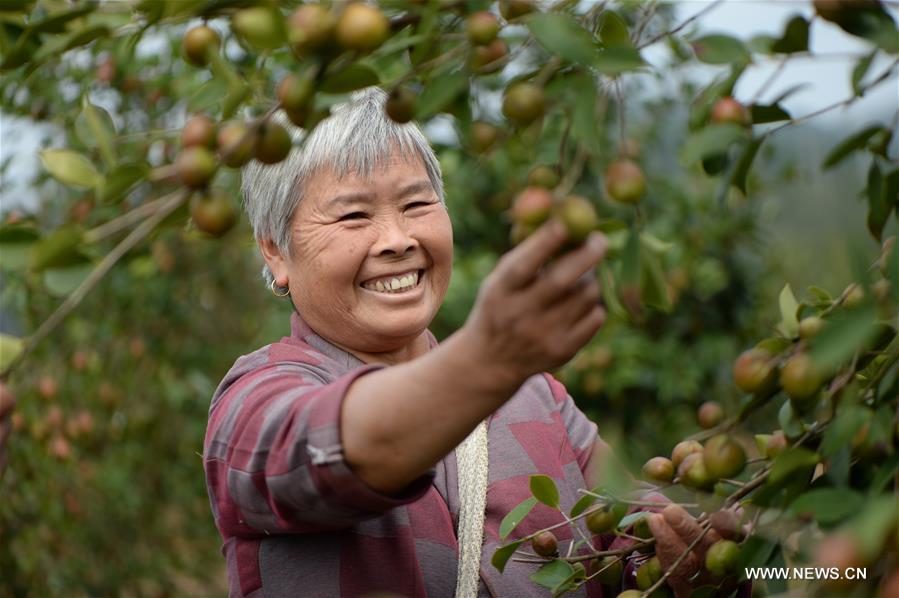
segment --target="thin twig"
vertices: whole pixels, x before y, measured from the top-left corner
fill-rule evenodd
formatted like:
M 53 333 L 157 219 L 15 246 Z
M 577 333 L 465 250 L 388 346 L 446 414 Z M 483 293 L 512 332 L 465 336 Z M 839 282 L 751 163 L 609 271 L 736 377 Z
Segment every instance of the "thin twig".
M 179 190 L 161 198 L 144 203 L 126 213 L 88 231 L 84 235 L 84 242 L 89 244 L 96 242 L 127 228 L 143 219 L 151 214 L 177 194 Z
M 57 308 L 26 341 L 21 352 L 0 374 L 0 380 L 5 380 L 14 369 L 79 305 L 86 296 L 119 260 L 190 196 L 190 191 L 184 190 L 172 197 L 151 216 L 135 229 L 108 254 L 100 262 L 89 275 Z
M 790 54 L 784 56 L 771 74 L 763 83 L 749 102 L 749 104 L 754 104 L 758 102 L 761 97 L 769 88 L 784 69 L 787 63 L 792 58 Z
M 724 0 L 716 0 L 671 30 L 663 32 L 651 38 L 647 41 L 637 47 L 638 50 L 647 47 L 668 36 L 678 32 L 694 21 L 716 8 L 724 2 Z
M 687 547 L 663 574 L 660 579 L 649 588 L 643 592 L 642 597 L 645 598 L 650 596 L 665 583 L 675 569 L 680 565 L 711 529 L 711 524 L 707 523 L 702 526 L 702 531 Z

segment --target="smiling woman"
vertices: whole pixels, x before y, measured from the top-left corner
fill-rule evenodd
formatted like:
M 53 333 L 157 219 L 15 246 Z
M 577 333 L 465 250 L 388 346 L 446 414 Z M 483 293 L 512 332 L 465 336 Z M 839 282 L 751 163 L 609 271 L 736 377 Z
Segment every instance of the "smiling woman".
M 285 162 L 274 166 L 255 164 L 245 169 L 242 190 L 272 290 L 287 290 L 294 307 L 290 335 L 239 359 L 216 390 L 209 413 L 204 460 L 213 515 L 224 542 L 232 596 L 294 595 L 299 587 L 309 596 L 355 596 L 378 591 L 408 596 L 530 596 L 535 563 L 511 562 L 502 575 L 488 563 L 500 543 L 499 523 L 509 510 L 530 495 L 529 475 L 542 473 L 556 480 L 563 510 L 572 508 L 579 488 L 593 486 L 605 444 L 561 384 L 546 372 L 566 363 L 604 323 L 598 282 L 589 275 L 605 252 L 605 239 L 596 232 L 581 247 L 559 255 L 566 242 L 565 227 L 553 219 L 506 255 L 483 283 L 467 323 L 439 345 L 428 328 L 444 299 L 452 271 L 453 235 L 436 158 L 415 124 L 396 125 L 384 115 L 385 92 L 367 89 L 333 112 Z M 518 529 L 524 534 L 565 521 L 559 511 L 539 505 Z M 580 595 L 601 593 L 597 580 L 582 586 Z M 596 547 L 607 546 L 610 539 L 596 537 Z

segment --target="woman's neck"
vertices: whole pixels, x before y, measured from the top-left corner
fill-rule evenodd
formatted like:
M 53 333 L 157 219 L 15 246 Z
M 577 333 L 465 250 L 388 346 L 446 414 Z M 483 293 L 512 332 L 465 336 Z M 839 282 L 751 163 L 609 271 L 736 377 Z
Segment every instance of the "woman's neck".
M 352 354 L 362 361 L 367 364 L 378 363 L 389 365 L 395 365 L 410 361 L 427 353 L 430 349 L 430 340 L 426 329 L 413 341 L 407 345 L 396 350 L 373 353 L 358 351 L 348 347 L 340 347 Z

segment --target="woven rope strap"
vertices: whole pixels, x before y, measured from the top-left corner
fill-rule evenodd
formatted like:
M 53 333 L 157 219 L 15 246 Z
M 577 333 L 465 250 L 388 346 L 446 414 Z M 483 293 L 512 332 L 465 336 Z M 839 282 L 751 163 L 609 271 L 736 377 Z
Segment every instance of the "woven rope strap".
M 486 421 L 482 421 L 475 429 L 456 449 L 460 503 L 459 528 L 458 539 L 460 554 L 455 598 L 474 598 L 478 595 L 480 563 L 482 548 L 488 474 L 488 441 Z

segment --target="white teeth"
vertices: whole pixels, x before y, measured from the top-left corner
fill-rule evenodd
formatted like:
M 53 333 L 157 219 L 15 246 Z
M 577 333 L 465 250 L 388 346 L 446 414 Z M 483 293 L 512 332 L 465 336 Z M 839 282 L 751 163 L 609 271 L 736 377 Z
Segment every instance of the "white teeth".
M 374 283 L 366 283 L 364 287 L 370 290 L 389 293 L 407 290 L 413 288 L 418 284 L 419 280 L 418 271 L 402 277 L 394 277 L 390 279 L 385 279 L 379 280 Z

